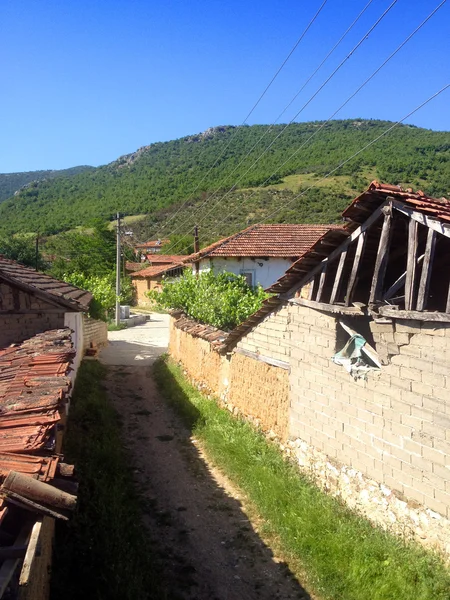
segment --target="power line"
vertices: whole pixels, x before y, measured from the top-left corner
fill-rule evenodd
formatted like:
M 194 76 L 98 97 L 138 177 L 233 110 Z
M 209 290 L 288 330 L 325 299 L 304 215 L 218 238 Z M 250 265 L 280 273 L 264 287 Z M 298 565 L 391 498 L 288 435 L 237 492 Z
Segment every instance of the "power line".
M 328 0 L 324 0 L 296 42 L 276 72 L 249 112 L 240 126 L 245 125 L 247 121 L 253 113 L 264 97 L 299 45 L 325 6 Z M 204 180 L 207 178 L 218 162 L 224 155 L 234 138 L 239 128 L 236 128 L 233 133 L 229 141 L 218 158 L 210 168 L 194 190 L 191 195 L 192 197 L 200 187 Z M 166 225 L 177 215 L 188 202 L 190 200 L 186 200 L 168 221 Z
M 325 87 L 370 35 L 383 19 L 395 5 L 398 0 L 393 0 L 381 15 L 358 42 L 321 85 L 301 108 L 291 120 L 271 142 L 253 163 L 227 192 L 220 198 L 217 201 L 203 217 L 202 222 L 214 210 L 218 203 L 222 201 L 236 188 L 239 181 L 248 174 L 286 130 L 320 92 Z
M 369 1 L 360 12 L 351 24 L 321 62 L 303 84 L 294 96 L 270 126 L 260 137 L 232 171 L 228 174 L 224 180 L 229 179 L 243 163 L 264 138 L 270 133 L 275 125 L 280 119 L 301 93 L 330 57 L 342 42 L 374 0 L 369 0 Z M 193 217 L 220 191 L 220 186 L 213 193 L 206 198 L 200 206 L 196 208 L 192 217 Z M 178 210 L 174 216 L 180 211 Z M 164 225 L 167 226 L 168 222 Z
M 392 125 L 364 146 L 342 162 L 317 181 L 316 183 L 322 182 L 368 148 L 374 144 L 407 119 L 423 107 L 450 87 L 450 83 L 448 83 L 437 92 L 435 93 L 411 111 L 401 119 Z M 276 214 L 294 202 L 299 198 L 303 196 L 310 190 L 316 186 L 311 184 L 307 189 L 298 194 L 283 206 L 277 209 L 265 217 L 265 221 L 269 220 Z
M 306 146 L 344 107 L 376 76 L 379 72 L 411 39 L 431 18 L 446 2 L 448 0 L 443 0 L 416 28 L 383 62 L 340 106 L 327 120 L 323 122 L 319 128 L 315 130 L 313 134 L 306 140 L 302 143 L 300 147 L 269 176 L 263 183 L 259 185 L 257 189 L 264 186 L 273 176 L 298 154 L 302 148 Z M 256 189 L 247 199 L 247 201 L 251 199 L 257 193 Z M 230 216 L 232 212 L 227 215 Z

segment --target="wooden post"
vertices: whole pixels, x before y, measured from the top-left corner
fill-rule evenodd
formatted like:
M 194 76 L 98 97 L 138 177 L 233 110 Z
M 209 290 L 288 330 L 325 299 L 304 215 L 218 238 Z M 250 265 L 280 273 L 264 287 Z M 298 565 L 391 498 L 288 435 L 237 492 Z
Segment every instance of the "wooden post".
M 419 287 L 416 311 L 423 311 L 426 307 L 433 262 L 436 240 L 436 232 L 432 229 L 428 229 L 427 239 Z
M 417 249 L 418 225 L 417 221 L 410 219 L 409 223 L 408 232 L 407 264 L 405 283 L 405 310 L 413 310 L 414 296 L 416 276 Z
M 320 274 L 318 292 L 317 290 L 316 301 L 320 302 L 325 282 L 327 265 L 327 261 L 324 265 Z
M 334 304 L 339 291 L 340 284 L 347 254 L 348 248 L 345 248 L 341 254 L 336 274 L 334 282 L 330 299 L 330 304 Z
M 372 304 L 379 299 L 384 281 L 389 253 L 390 234 L 392 222 L 392 206 L 390 205 L 385 207 L 383 211 L 385 215 L 379 242 L 370 295 L 369 300 L 369 304 Z
M 363 231 L 358 238 L 357 246 L 353 263 L 352 269 L 348 283 L 345 301 L 345 305 L 348 306 L 350 305 L 352 298 L 357 275 L 361 259 L 363 253 L 366 236 L 367 235 L 366 231 Z

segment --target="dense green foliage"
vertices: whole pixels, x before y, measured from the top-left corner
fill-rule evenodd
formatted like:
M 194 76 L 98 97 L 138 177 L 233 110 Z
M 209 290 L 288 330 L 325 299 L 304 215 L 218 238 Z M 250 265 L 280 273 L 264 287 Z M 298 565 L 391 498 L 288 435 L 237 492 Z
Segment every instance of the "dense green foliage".
M 77 475 L 80 482 L 77 511 L 67 523 L 61 521 L 57 524 L 54 560 L 52 567 L 51 600 L 107 599 L 112 600 L 141 600 L 163 598 L 164 594 L 157 587 L 151 546 L 148 542 L 142 521 L 141 502 L 136 492 L 129 458 L 123 448 L 119 419 L 106 394 L 103 381 L 106 374 L 105 368 L 95 361 L 84 361 L 78 373 L 71 405 L 69 424 L 64 445 L 66 459 L 77 466 Z
M 106 319 L 112 317 L 116 302 L 115 281 L 116 242 L 114 231 L 107 228 L 106 224 L 98 220 L 93 222 L 90 230 L 86 232 L 77 231 L 64 233 L 49 239 L 45 244 L 45 252 L 53 258 L 51 269 L 52 275 L 67 282 L 89 291 L 94 295 L 90 307 L 90 315 L 95 318 Z M 133 304 L 135 292 L 130 279 L 124 276 L 121 280 L 121 290 L 120 303 L 125 304 Z
M 13 236 L 0 236 L 0 254 L 7 258 L 14 260 L 24 265 L 40 270 L 44 270 L 47 266 L 43 259 L 42 255 L 38 250 L 36 253 L 36 236 L 32 235 L 21 235 L 20 234 Z
M 31 189 L 35 182 L 51 179 L 58 177 L 70 177 L 77 174 L 95 168 L 90 166 L 78 166 L 73 168 L 58 170 L 45 170 L 14 173 L 0 173 L 0 202 L 12 196 L 24 186 L 29 185 Z
M 166 400 L 172 403 L 190 428 L 195 439 L 199 440 L 208 457 L 245 495 L 256 509 L 259 528 L 267 537 L 278 540 L 291 570 L 302 581 L 307 581 L 319 598 L 336 600 L 449 600 L 450 573 L 437 556 L 414 544 L 404 542 L 352 512 L 336 498 L 327 495 L 302 475 L 294 465 L 284 460 L 279 450 L 246 422 L 235 418 L 225 409 L 190 385 L 183 376 L 181 368 L 160 359 L 155 365 L 155 378 Z
M 232 329 L 261 307 L 262 301 L 268 297 L 260 285 L 254 289 L 248 286 L 243 276 L 225 272 L 215 274 L 211 271 L 201 272 L 197 278 L 190 270 L 186 270 L 182 277 L 172 280 L 163 280 L 161 293 L 155 290 L 148 292 L 149 297 L 156 302 L 159 307 L 166 309 L 181 309 L 190 317 L 202 323 L 208 324 L 225 330 Z
M 263 184 L 281 164 L 286 163 L 268 183 L 275 184 L 288 175 L 306 173 L 325 174 L 388 128 L 389 122 L 357 119 L 331 122 L 319 130 L 321 122 L 293 123 L 256 164 L 252 165 L 261 152 L 280 132 L 283 125 L 271 127 L 264 125 L 213 128 L 203 134 L 145 147 L 108 165 L 73 176 L 44 181 L 23 190 L 15 197 L 0 204 L 0 228 L 9 232 L 38 230 L 52 233 L 88 223 L 92 218 L 111 219 L 117 209 L 125 214 L 151 214 L 154 222 L 159 222 L 167 213 L 168 207 L 175 207 L 186 201 L 199 202 L 210 191 L 219 187 L 224 190 L 234 185 L 241 189 Z M 426 192 L 437 195 L 448 194 L 450 177 L 450 133 L 426 130 L 410 126 L 399 126 L 344 167 L 340 173 L 356 181 L 369 175 L 391 183 L 402 183 L 423 188 Z M 228 211 L 228 202 L 223 200 L 217 208 L 216 216 L 224 217 Z M 292 154 L 316 132 L 316 136 L 291 158 Z M 336 219 L 339 209 L 328 211 Z M 239 164 L 255 144 L 255 150 Z M 277 220 L 288 217 L 278 215 Z

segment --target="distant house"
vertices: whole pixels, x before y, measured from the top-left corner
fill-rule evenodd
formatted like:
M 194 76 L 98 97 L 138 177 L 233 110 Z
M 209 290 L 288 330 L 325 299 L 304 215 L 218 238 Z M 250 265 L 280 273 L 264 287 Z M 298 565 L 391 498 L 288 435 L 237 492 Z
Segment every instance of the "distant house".
M 190 256 L 188 261 L 200 272 L 212 269 L 217 272 L 226 271 L 245 276 L 249 285 L 253 286 L 260 285 L 265 288 L 273 284 L 278 278 L 282 276 L 291 265 L 295 261 L 332 228 L 336 228 L 336 225 L 278 224 L 263 225 L 259 224 L 250 227 L 229 237 L 223 239 L 208 246 L 197 253 Z
M 159 265 L 153 265 L 132 273 L 131 278 L 136 290 L 137 299 L 138 305 L 144 305 L 152 303 L 147 296 L 146 293 L 151 290 L 160 290 L 163 277 L 176 277 L 181 275 L 186 266 L 180 261 L 177 262 Z
M 162 247 L 167 244 L 170 243 L 170 239 L 160 239 L 156 240 L 152 240 L 145 243 L 135 245 L 135 251 L 136 255 L 141 255 L 141 257 L 144 257 L 144 260 L 149 260 L 150 255 L 156 254 L 160 252 Z

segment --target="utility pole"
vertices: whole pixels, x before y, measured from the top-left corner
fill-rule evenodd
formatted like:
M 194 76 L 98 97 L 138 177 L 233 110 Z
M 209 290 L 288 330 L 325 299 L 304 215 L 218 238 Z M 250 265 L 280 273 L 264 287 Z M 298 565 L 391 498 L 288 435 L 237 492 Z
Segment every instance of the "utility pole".
M 199 242 L 198 227 L 199 226 L 195 225 L 194 230 L 194 253 L 196 254 L 200 251 Z M 197 277 L 199 273 L 199 262 L 198 260 L 195 264 L 195 273 Z
M 120 324 L 120 302 L 119 298 L 120 294 L 120 281 L 121 259 L 121 251 L 120 228 L 120 214 L 121 213 L 117 212 L 117 219 L 116 242 L 116 296 L 115 319 L 115 323 L 118 327 Z
M 35 249 L 35 268 L 36 272 L 38 270 L 39 256 L 39 233 L 36 234 Z

